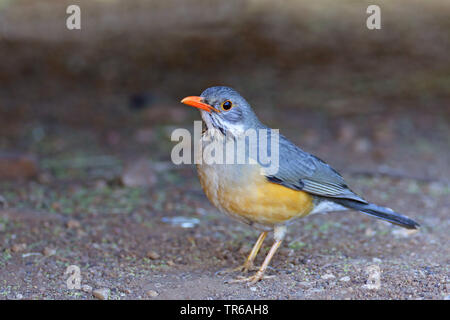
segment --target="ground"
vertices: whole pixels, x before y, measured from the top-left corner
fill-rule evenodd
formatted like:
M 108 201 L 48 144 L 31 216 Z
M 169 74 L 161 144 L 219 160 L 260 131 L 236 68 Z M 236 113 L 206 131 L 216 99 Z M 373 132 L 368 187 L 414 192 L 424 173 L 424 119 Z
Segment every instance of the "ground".
M 383 30 L 373 34 L 360 26 L 366 7 L 354 2 L 315 4 L 296 1 L 275 10 L 270 3 L 247 1 L 244 10 L 225 2 L 203 9 L 175 1 L 154 2 L 126 1 L 80 1 L 85 19 L 81 33 L 69 33 L 64 27 L 64 4 L 25 1 L 0 2 L 2 27 L 0 42 L 0 160 L 14 153 L 31 160 L 27 177 L 0 180 L 0 299 L 420 299 L 450 299 L 449 207 L 450 120 L 448 5 L 445 1 L 411 2 L 407 5 L 383 3 Z M 241 274 L 218 272 L 242 264 L 258 236 L 258 232 L 219 213 L 204 196 L 193 165 L 174 166 L 170 160 L 172 129 L 193 127 L 199 111 L 179 104 L 180 99 L 216 84 L 232 85 L 248 99 L 262 120 L 342 173 L 352 190 L 371 201 L 392 208 L 416 220 L 422 227 L 413 233 L 354 211 L 309 216 L 290 225 L 285 242 L 276 254 L 267 273 L 276 276 L 253 285 L 227 283 Z M 127 168 L 136 168 L 130 181 L 145 177 L 145 187 L 123 182 Z M 74 275 L 66 272 L 71 265 L 80 272 L 80 289 L 69 289 Z M 255 262 L 260 265 L 272 242 L 270 234 Z M 170 222 L 176 217 L 186 217 L 193 223 L 184 227 Z
M 109 299 L 252 299 L 259 298 L 282 299 L 354 299 L 358 298 L 405 299 L 441 299 L 449 296 L 448 184 L 440 180 L 445 177 L 426 178 L 429 170 L 446 171 L 446 159 L 424 161 L 429 155 L 440 151 L 443 131 L 435 130 L 430 145 L 407 152 L 411 144 L 424 143 L 410 140 L 409 130 L 417 130 L 418 125 L 406 125 L 406 129 L 395 128 L 395 143 L 383 162 L 388 166 L 402 159 L 404 176 L 379 175 L 367 152 L 349 152 L 350 145 L 327 139 L 329 129 L 318 131 L 313 139 L 297 138 L 296 142 L 314 146 L 321 141 L 317 153 L 340 169 L 353 189 L 376 203 L 389 206 L 415 219 L 422 226 L 418 232 L 410 232 L 352 211 L 309 216 L 291 225 L 286 240 L 274 259 L 267 274 L 276 276 L 250 286 L 246 284 L 228 284 L 227 280 L 237 277 L 238 273 L 224 274 L 216 272 L 242 264 L 258 235 L 257 231 L 223 216 L 208 201 L 201 191 L 194 167 L 187 165 L 177 167 L 153 162 L 158 181 L 151 188 L 122 186 L 116 179 L 122 168 L 120 154 L 102 155 L 109 161 L 97 162 L 101 155 L 89 154 L 81 140 L 96 141 L 95 135 L 85 132 L 67 132 L 63 138 L 49 134 L 40 141 L 41 150 L 57 145 L 63 158 L 41 163 L 45 169 L 36 182 L 2 182 L 0 191 L 8 206 L 0 211 L 1 243 L 0 272 L 1 297 L 43 299 L 94 298 L 91 292 L 67 289 L 65 270 L 70 265 L 79 266 L 81 274 L 81 284 L 97 289 L 106 288 L 110 290 Z M 200 222 L 191 229 L 166 223 L 163 219 L 178 216 L 197 218 Z M 380 273 L 380 289 L 368 289 L 369 269 L 378 265 Z M 288 122 L 280 119 L 284 124 L 282 131 L 291 136 L 297 129 Z M 256 262 L 261 263 L 271 241 L 269 236 Z M 303 118 L 298 120 L 313 128 L 315 123 Z M 414 117 L 407 120 L 417 124 L 422 120 Z M 64 148 L 70 149 L 70 159 L 65 156 Z M 103 148 L 94 144 L 90 148 L 99 151 Z

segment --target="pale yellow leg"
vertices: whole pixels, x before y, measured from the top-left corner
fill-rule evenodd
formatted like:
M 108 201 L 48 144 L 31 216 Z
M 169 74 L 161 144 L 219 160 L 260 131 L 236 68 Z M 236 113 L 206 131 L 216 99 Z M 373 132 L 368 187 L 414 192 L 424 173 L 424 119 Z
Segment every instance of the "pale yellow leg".
M 230 281 L 230 283 L 241 282 L 249 282 L 253 284 L 263 279 L 264 275 L 265 272 L 269 264 L 275 253 L 281 244 L 285 235 L 286 230 L 286 226 L 279 226 L 275 227 L 275 241 L 265 259 L 263 263 L 259 269 L 253 276 L 245 278 L 233 280 L 234 281 Z
M 262 245 L 262 244 L 268 233 L 269 232 L 265 231 L 260 234 L 260 235 L 257 241 L 253 247 L 249 255 L 243 265 L 238 267 L 235 271 L 239 271 L 240 270 L 244 272 L 246 272 L 252 268 L 253 267 L 253 263 Z
M 217 274 L 219 274 L 231 272 L 247 272 L 253 268 L 253 263 L 255 259 L 257 254 L 261 248 L 262 244 L 268 233 L 269 232 L 265 231 L 260 234 L 260 235 L 243 265 L 241 265 L 235 268 L 223 270 L 218 272 Z

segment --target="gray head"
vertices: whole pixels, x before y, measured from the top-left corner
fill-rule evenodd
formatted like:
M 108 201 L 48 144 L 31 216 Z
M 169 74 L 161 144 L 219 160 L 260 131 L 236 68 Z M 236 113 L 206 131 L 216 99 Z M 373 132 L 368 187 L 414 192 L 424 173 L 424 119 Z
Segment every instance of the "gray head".
M 201 115 L 208 128 L 215 128 L 225 132 L 234 134 L 238 131 L 244 131 L 250 128 L 256 129 L 262 126 L 248 102 L 236 91 L 231 88 L 222 86 L 217 86 L 206 89 L 199 97 L 193 96 L 184 98 L 181 102 L 188 105 L 201 109 Z

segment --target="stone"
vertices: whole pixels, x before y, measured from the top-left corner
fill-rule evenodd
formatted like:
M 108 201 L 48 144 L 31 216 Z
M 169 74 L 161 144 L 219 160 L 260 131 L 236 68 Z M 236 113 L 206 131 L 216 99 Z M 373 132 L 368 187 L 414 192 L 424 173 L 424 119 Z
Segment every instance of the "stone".
M 72 219 L 70 219 L 67 223 L 67 225 L 66 223 L 67 228 L 72 229 L 77 229 L 81 227 L 81 223 L 79 221 Z
M 43 254 L 46 256 L 52 256 L 56 254 L 56 249 L 49 247 L 45 247 L 43 251 Z
M 326 274 L 321 276 L 322 279 L 327 280 L 334 279 L 335 277 L 333 274 L 329 273 Z
M 149 259 L 154 260 L 156 260 L 160 258 L 160 255 L 154 251 L 148 251 L 146 255 Z
M 25 243 L 19 243 L 21 244 L 16 244 L 12 245 L 11 250 L 11 251 L 15 253 L 19 252 L 23 252 L 26 248 L 27 247 Z
M 146 293 L 147 296 L 152 297 L 156 297 L 160 294 L 156 291 L 154 290 L 148 290 Z
M 167 263 L 168 266 L 175 266 L 175 264 L 172 260 L 168 260 Z
M 103 300 L 107 300 L 109 298 L 110 290 L 107 288 L 100 288 L 102 289 L 97 289 L 93 291 L 92 292 L 93 296 L 97 298 L 98 299 Z

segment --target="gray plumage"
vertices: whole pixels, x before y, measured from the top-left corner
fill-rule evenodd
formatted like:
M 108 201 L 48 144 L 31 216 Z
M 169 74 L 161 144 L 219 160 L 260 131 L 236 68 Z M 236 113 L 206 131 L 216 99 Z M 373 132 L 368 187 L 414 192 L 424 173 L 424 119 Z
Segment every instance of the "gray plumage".
M 280 135 L 280 164 L 278 173 L 267 178 L 271 181 L 296 190 L 302 190 L 317 196 L 325 200 L 332 201 L 342 206 L 349 208 L 358 210 L 364 213 L 390 222 L 409 229 L 416 229 L 419 225 L 415 221 L 388 208 L 378 206 L 368 202 L 356 194 L 349 188 L 340 174 L 330 166 L 320 159 L 304 151 L 292 143 L 284 137 Z
M 280 147 L 279 151 L 280 157 L 280 162 L 279 171 L 274 177 L 281 180 L 280 184 L 293 189 L 306 191 L 312 194 L 325 197 L 351 199 L 363 203 L 367 203 L 366 201 L 351 191 L 347 186 L 342 176 L 330 166 L 318 158 L 304 151 L 289 141 L 284 136 L 280 135 Z
M 279 139 L 279 169 L 277 173 L 266 177 L 270 182 L 279 184 L 291 189 L 304 191 L 314 195 L 317 199 L 336 203 L 338 207 L 342 206 L 347 208 L 359 210 L 364 213 L 390 222 L 403 227 L 411 229 L 417 228 L 420 224 L 388 208 L 378 206 L 368 202 L 356 194 L 349 188 L 341 175 L 330 166 L 320 159 L 304 151 L 295 145 L 286 138 L 280 134 Z M 214 126 L 226 134 L 238 128 L 242 130 L 253 129 L 271 129 L 261 123 L 246 100 L 239 95 L 235 90 L 227 87 L 212 87 L 205 90 L 201 95 L 206 103 L 218 109 L 224 101 L 229 100 L 233 102 L 234 107 L 228 111 L 217 113 L 202 112 L 202 116 L 208 126 Z

